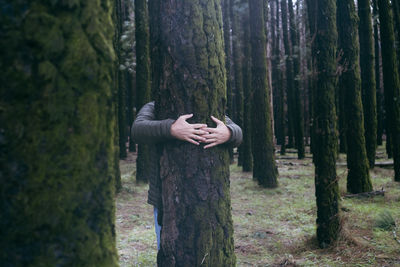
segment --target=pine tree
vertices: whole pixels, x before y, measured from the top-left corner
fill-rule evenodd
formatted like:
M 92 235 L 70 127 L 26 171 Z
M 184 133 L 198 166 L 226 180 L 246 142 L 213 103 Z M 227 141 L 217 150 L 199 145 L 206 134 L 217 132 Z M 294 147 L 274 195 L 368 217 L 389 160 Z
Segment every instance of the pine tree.
M 372 184 L 370 178 L 368 160 L 366 151 L 364 131 L 364 122 L 361 98 L 361 83 L 359 63 L 359 44 L 357 38 L 358 33 L 357 28 L 358 18 L 353 0 L 337 0 L 337 21 L 339 50 L 342 51 L 340 61 L 342 72 L 339 81 L 339 86 L 344 92 L 344 101 L 346 116 L 347 160 L 348 175 L 347 178 L 347 190 L 351 193 L 359 193 L 372 191 Z
M 141 110 L 142 106 L 149 102 L 151 93 L 150 86 L 150 69 L 149 34 L 149 24 L 147 2 L 146 0 L 135 0 L 135 21 L 136 57 L 137 61 L 136 74 L 136 79 L 137 101 L 136 106 L 137 110 Z M 140 144 L 138 147 L 138 153 L 136 163 L 136 182 L 147 182 L 149 170 L 148 169 L 150 158 L 150 149 L 148 145 Z
M 0 261 L 2 266 L 116 266 L 118 262 L 115 235 L 115 195 L 114 134 L 116 119 L 113 95 L 116 57 L 113 47 L 114 26 L 113 17 L 114 6 L 112 1 L 93 2 L 89 1 L 34 1 L 1 2 L 2 17 L 0 16 L 1 34 L 0 43 L 1 51 L 0 68 L 1 72 L 0 107 L 1 142 L 0 157 L 1 196 L 0 203 Z
M 254 163 L 253 176 L 261 186 L 270 188 L 277 187 L 278 183 L 277 181 L 278 171 L 275 162 L 274 149 L 271 120 L 270 108 L 269 90 L 267 81 L 266 42 L 263 8 L 263 0 L 249 0 L 251 42 L 252 64 L 252 87 L 253 93 L 252 120 L 258 122 L 252 124 L 252 148 Z
M 376 84 L 374 66 L 374 50 L 372 30 L 372 20 L 371 15 L 370 0 L 358 0 L 359 30 L 360 54 L 361 82 L 363 107 L 365 120 L 364 119 L 365 137 L 367 153 L 370 168 L 373 168 L 375 163 L 376 146 L 377 126 L 376 95 Z
M 160 165 L 163 204 L 162 221 L 161 246 L 158 256 L 158 266 L 235 266 L 235 262 L 229 186 L 229 158 L 228 147 L 223 145 L 208 149 L 178 140 L 174 140 L 163 145 L 161 154 Z M 226 69 L 224 63 L 224 46 L 222 26 L 222 14 L 219 1 L 210 1 L 203 3 L 196 1 L 181 1 L 162 0 L 158 2 L 161 16 L 159 17 L 160 41 L 159 46 L 161 70 L 158 74 L 160 79 L 158 92 L 156 96 L 156 119 L 176 118 L 180 115 L 194 113 L 192 122 L 200 122 L 212 125 L 210 115 L 224 119 L 226 99 Z
M 315 19 L 316 24 L 310 26 L 316 34 L 313 46 L 313 53 L 316 70 L 318 74 L 316 78 L 313 97 L 314 116 L 313 143 L 313 159 L 315 166 L 315 179 L 317 210 L 317 236 L 320 246 L 324 247 L 336 240 L 338 236 L 340 220 L 338 208 L 339 200 L 339 195 L 338 184 L 336 174 L 336 163 L 337 141 L 336 131 L 335 92 L 336 79 L 335 75 L 336 69 L 336 47 L 337 41 L 336 18 L 336 4 L 335 0 L 312 0 L 308 6 L 310 19 Z
M 378 0 L 380 27 L 380 33 L 382 49 L 383 79 L 384 83 L 384 93 L 386 110 L 387 122 L 388 123 L 387 128 L 390 129 L 390 134 L 392 145 L 393 157 L 394 161 L 395 181 L 400 181 L 400 85 L 397 62 L 397 57 L 395 49 L 394 37 L 393 18 L 388 0 Z

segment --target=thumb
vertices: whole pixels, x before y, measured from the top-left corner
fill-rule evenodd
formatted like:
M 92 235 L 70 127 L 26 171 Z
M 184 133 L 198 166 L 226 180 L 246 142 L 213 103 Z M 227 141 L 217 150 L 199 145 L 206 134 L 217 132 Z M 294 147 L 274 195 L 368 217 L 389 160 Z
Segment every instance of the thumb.
M 217 125 L 224 124 L 222 121 L 213 116 L 211 116 L 212 119 Z
M 178 118 L 181 119 L 185 120 L 185 121 L 193 116 L 193 114 L 184 114 L 186 115 L 182 115 Z

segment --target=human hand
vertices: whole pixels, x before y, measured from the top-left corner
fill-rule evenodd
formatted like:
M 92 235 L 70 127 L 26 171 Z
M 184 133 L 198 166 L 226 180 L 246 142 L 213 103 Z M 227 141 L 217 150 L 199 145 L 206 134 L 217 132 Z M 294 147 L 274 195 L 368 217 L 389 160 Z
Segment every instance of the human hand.
M 207 132 L 208 133 L 203 135 L 203 136 L 206 140 L 202 142 L 207 143 L 209 143 L 203 148 L 206 149 L 226 142 L 230 139 L 231 135 L 231 133 L 227 126 L 224 123 L 213 116 L 211 116 L 212 120 L 217 124 L 216 128 L 211 128 L 207 127 L 201 129 Z
M 186 141 L 192 143 L 196 145 L 199 145 L 199 141 L 204 142 L 207 140 L 202 136 L 205 134 L 207 134 L 207 132 L 202 130 L 208 126 L 205 124 L 191 124 L 186 121 L 186 120 L 190 118 L 194 115 L 192 114 L 181 115 L 171 126 L 171 130 L 170 128 L 171 135 L 180 140 Z

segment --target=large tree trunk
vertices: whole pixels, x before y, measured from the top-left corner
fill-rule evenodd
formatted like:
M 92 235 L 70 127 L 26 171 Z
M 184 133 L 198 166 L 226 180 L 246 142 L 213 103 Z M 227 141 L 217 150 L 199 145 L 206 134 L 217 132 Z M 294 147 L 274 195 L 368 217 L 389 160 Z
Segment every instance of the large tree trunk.
M 150 89 L 150 69 L 149 34 L 149 24 L 147 2 L 146 0 L 135 0 L 135 19 L 136 59 L 137 63 L 136 72 L 136 80 L 137 100 L 136 107 L 138 111 L 147 103 L 150 101 L 151 90 Z M 148 145 L 140 144 L 138 147 L 138 154 L 136 162 L 137 163 L 136 178 L 136 182 L 148 182 L 149 170 L 148 169 L 150 158 L 150 149 Z
M 161 240 L 161 246 L 158 257 L 158 266 L 235 266 L 235 261 L 229 185 L 229 161 L 228 146 L 222 145 L 208 149 L 178 140 L 172 140 L 163 145 L 160 163 L 160 171 L 162 183 L 163 214 Z M 210 115 L 224 119 L 226 99 L 225 95 L 226 75 L 222 29 L 222 19 L 219 1 L 210 1 L 206 3 L 194 1 L 164 1 L 159 1 L 161 14 L 160 21 L 160 51 L 162 68 L 159 92 L 156 98 L 156 111 L 158 119 L 175 118 L 183 114 L 194 113 L 192 122 L 201 122 L 213 125 Z
M 278 172 L 275 162 L 274 147 L 271 121 L 269 91 L 267 79 L 266 44 L 265 30 L 263 8 L 263 0 L 249 0 L 250 16 L 251 45 L 252 61 L 252 87 L 253 93 L 252 120 L 257 123 L 252 124 L 252 147 L 254 163 L 253 174 L 254 178 L 257 179 L 259 184 L 264 187 L 276 188 L 278 184 L 277 180 Z
M 367 154 L 370 168 L 373 168 L 375 163 L 376 146 L 377 126 L 376 95 L 376 83 L 374 69 L 374 51 L 372 29 L 372 24 L 370 0 L 358 0 L 359 30 L 360 54 L 361 80 L 363 109 L 365 118 L 364 122 L 366 146 Z
M 336 18 L 336 5 L 335 0 L 313 0 L 308 7 L 314 6 L 315 10 L 316 20 L 315 37 L 313 45 L 313 52 L 316 70 L 318 74 L 314 90 L 314 124 L 313 159 L 315 166 L 315 179 L 317 210 L 317 236 L 320 246 L 324 247 L 336 240 L 338 236 L 340 220 L 338 208 L 339 200 L 338 184 L 336 174 L 336 157 L 337 147 L 336 124 L 335 99 L 336 74 L 336 47 L 337 41 Z
M 395 181 L 400 181 L 400 86 L 397 62 L 397 57 L 395 49 L 394 36 L 393 19 L 388 0 L 378 0 L 380 24 L 380 32 L 382 48 L 383 75 L 384 87 L 384 92 L 387 118 L 388 128 L 390 129 L 390 133 L 392 144 L 394 164 L 395 178 L 394 176 Z
M 1 2 L 2 17 L 0 17 L 1 31 L 0 46 L 2 50 L 0 68 L 1 72 L 0 123 L 1 127 L 0 172 L 1 181 L 0 218 L 0 261 L 2 266 L 117 266 L 118 260 L 116 248 L 114 223 L 115 219 L 114 141 L 115 111 L 113 102 L 115 54 L 112 43 L 114 34 L 113 12 L 114 6 L 111 1 L 93 2 L 84 1 L 64 2 L 36 1 Z
M 368 160 L 366 151 L 364 131 L 364 122 L 361 98 L 361 84 L 359 62 L 359 44 L 357 38 L 357 24 L 358 18 L 353 0 L 337 0 L 337 22 L 339 37 L 339 49 L 341 52 L 341 57 L 340 61 L 342 72 L 339 81 L 339 88 L 344 91 L 344 101 L 346 113 L 346 118 L 347 158 L 348 173 L 347 180 L 347 190 L 351 193 L 359 193 L 372 191 L 372 184 L 370 178 Z

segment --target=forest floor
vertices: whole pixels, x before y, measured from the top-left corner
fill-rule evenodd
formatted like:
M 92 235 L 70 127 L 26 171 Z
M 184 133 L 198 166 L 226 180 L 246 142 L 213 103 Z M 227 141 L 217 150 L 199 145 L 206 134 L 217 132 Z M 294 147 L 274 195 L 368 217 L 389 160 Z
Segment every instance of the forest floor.
M 316 239 L 316 209 L 314 189 L 314 168 L 309 154 L 305 160 L 298 160 L 295 153 L 288 153 L 283 159 L 277 154 L 277 163 L 279 170 L 279 187 L 275 189 L 261 189 L 252 178 L 252 174 L 241 172 L 241 168 L 235 164 L 231 164 L 231 187 L 232 213 L 234 225 L 235 250 L 237 259 L 237 266 L 400 266 L 400 205 L 400 183 L 393 182 L 393 167 L 385 168 L 376 167 L 370 172 L 374 190 L 385 189 L 385 195 L 359 199 L 355 198 L 345 198 L 347 169 L 343 164 L 338 164 L 337 173 L 339 180 L 341 198 L 340 207 L 341 212 L 342 232 L 337 243 L 329 248 L 319 249 Z M 120 162 L 123 188 L 117 197 L 116 225 L 117 231 L 117 244 L 121 267 L 134 266 L 156 266 L 156 256 L 157 252 L 152 207 L 147 204 L 147 195 L 148 185 L 144 184 L 137 185 L 135 181 L 135 153 L 130 153 L 127 159 Z M 392 216 L 396 225 L 391 231 L 378 228 L 379 220 Z M 377 162 L 386 162 L 383 147 L 378 147 Z M 345 155 L 341 154 L 338 162 L 345 163 Z M 397 241 L 393 236 L 397 232 Z

